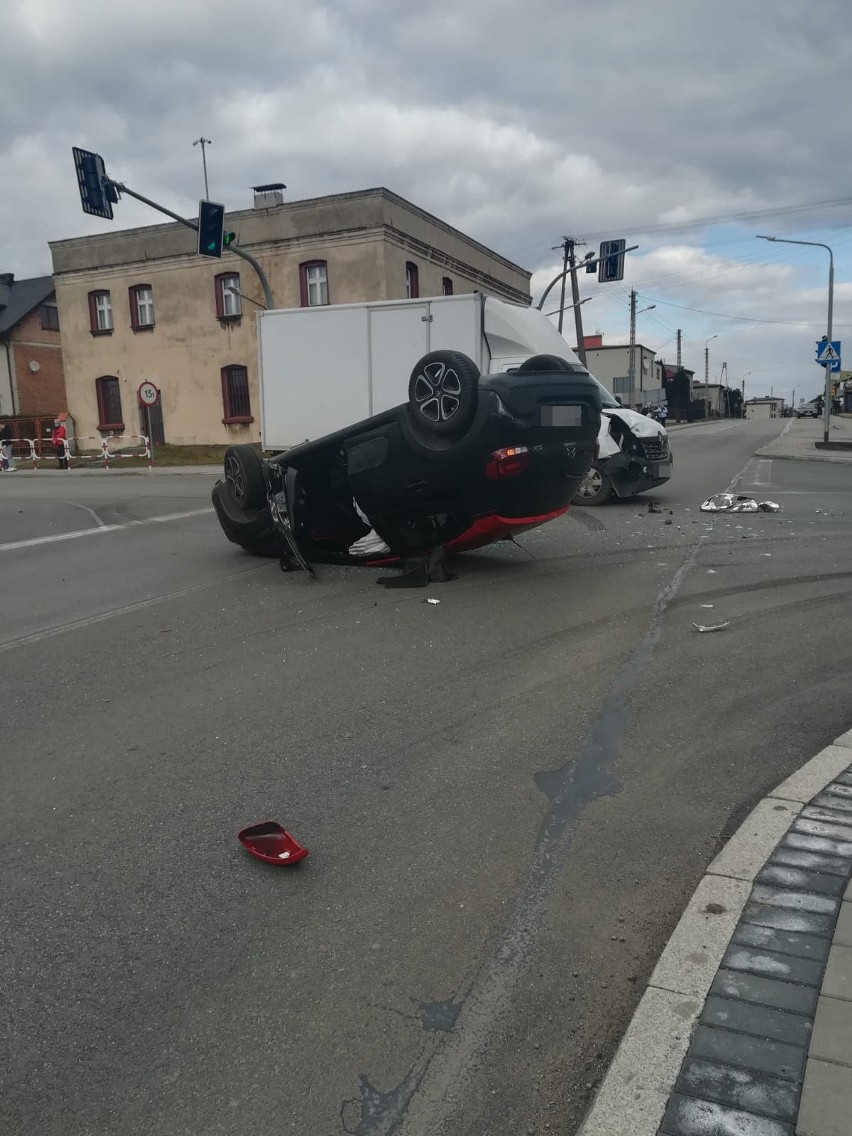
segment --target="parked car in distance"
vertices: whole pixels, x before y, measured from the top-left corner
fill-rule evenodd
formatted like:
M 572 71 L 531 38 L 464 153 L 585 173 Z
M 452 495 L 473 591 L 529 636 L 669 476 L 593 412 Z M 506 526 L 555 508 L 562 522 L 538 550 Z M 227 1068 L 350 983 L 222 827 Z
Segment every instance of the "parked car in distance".
M 800 405 L 796 410 L 796 417 L 801 418 L 813 418 L 818 419 L 822 416 L 820 410 L 812 404 Z

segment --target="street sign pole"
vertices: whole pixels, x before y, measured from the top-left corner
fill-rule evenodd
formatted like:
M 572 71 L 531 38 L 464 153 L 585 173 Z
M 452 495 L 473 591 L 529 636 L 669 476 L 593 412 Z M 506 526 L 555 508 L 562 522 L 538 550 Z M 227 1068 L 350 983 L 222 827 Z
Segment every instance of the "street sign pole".
M 154 452 L 154 448 L 151 429 L 151 405 L 146 405 L 147 432 L 149 453 L 149 462 L 153 464 Z
M 832 366 L 831 362 L 826 362 L 825 367 L 824 419 L 824 445 L 828 444 L 829 439 L 831 404 L 831 380 Z M 834 273 L 833 254 L 829 247 L 830 264 L 829 271 L 827 325 L 827 340 L 830 345 L 832 341 Z

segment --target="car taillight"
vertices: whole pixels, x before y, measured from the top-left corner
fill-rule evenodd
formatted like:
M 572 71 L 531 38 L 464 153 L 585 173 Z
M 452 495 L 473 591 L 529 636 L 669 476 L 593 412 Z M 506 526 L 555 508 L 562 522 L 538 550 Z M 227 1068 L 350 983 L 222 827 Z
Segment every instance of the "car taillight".
M 489 479 L 495 480 L 517 476 L 527 468 L 529 461 L 529 452 L 526 446 L 507 447 L 493 452 L 490 460 L 486 466 L 486 474 Z

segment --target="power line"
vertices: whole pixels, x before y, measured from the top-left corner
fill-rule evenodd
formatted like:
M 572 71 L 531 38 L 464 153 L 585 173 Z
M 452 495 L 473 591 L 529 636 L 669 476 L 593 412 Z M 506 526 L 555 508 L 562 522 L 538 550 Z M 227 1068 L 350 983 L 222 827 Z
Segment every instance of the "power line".
M 605 231 L 587 232 L 587 238 L 604 238 L 617 229 L 622 229 L 641 234 L 686 230 L 725 223 L 783 215 L 799 212 L 852 205 L 852 198 L 847 197 L 758 210 L 745 211 L 712 217 L 708 217 L 687 221 L 644 225 L 628 224 L 611 226 Z
M 772 320 L 763 318 L 739 316 L 705 310 L 645 296 L 646 299 L 652 299 L 656 303 L 701 314 L 707 314 L 719 318 L 781 326 L 807 326 L 812 324 L 819 323 L 819 317 L 807 320 Z M 835 324 L 836 327 L 850 327 L 852 324 Z

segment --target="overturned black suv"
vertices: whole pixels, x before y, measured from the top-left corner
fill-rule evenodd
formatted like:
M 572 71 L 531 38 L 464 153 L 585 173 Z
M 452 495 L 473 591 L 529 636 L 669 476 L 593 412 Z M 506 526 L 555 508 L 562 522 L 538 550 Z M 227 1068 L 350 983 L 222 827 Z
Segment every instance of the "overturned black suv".
M 279 557 L 284 570 L 299 566 L 313 575 L 311 563 L 386 565 L 430 557 L 436 550 L 467 551 L 504 539 L 563 515 L 596 455 L 603 389 L 583 367 L 552 355 L 535 356 L 510 373 L 482 375 L 466 354 L 446 350 L 430 352 L 416 365 L 409 380 L 409 402 L 265 460 L 253 446 L 232 446 L 225 455 L 225 479 L 213 488 L 212 501 L 226 537 L 253 555 Z M 366 557 L 350 551 L 369 534 L 378 536 L 381 552 Z

